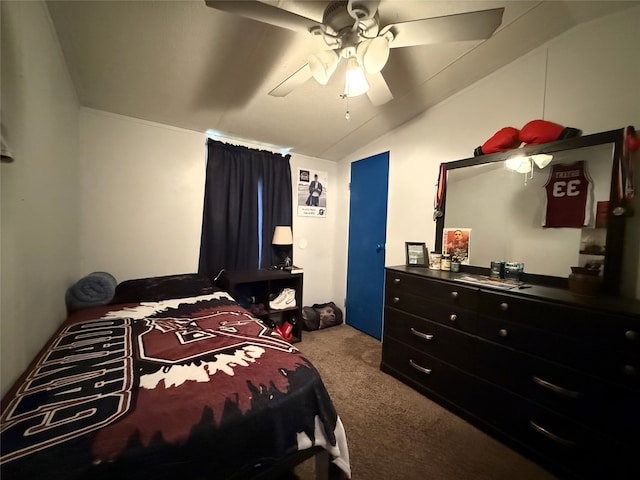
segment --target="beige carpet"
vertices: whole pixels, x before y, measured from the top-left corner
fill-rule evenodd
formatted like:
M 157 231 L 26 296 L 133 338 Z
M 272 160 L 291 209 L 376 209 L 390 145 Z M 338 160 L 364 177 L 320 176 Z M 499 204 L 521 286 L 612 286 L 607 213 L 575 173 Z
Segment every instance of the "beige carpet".
M 380 371 L 381 342 L 347 325 L 341 325 L 329 329 L 303 333 L 303 341 L 295 345 L 312 361 L 320 373 L 346 429 L 353 480 L 401 480 L 450 479 L 496 480 L 531 479 L 549 480 L 557 478 L 548 472 L 392 377 Z M 307 461 L 295 470 L 300 480 L 314 480 L 314 461 Z

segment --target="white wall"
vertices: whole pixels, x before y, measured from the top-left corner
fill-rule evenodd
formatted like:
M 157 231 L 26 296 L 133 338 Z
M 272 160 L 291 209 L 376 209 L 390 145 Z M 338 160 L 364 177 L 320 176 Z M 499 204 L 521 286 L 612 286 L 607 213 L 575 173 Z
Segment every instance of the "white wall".
M 204 186 L 206 139 L 205 134 L 89 109 L 81 108 L 81 225 L 80 238 L 81 266 L 83 274 L 101 270 L 110 272 L 119 281 L 134 278 L 196 272 L 198 265 Z
M 99 270 L 109 271 L 119 281 L 134 278 L 195 272 L 198 268 L 205 176 L 206 138 L 205 134 L 90 109 L 82 108 L 81 113 L 81 250 L 81 267 L 83 274 Z M 304 305 L 330 301 L 331 281 L 333 274 L 333 243 L 331 234 L 335 221 L 332 194 L 328 191 L 327 218 L 297 217 L 294 209 L 293 227 L 294 235 L 294 262 L 304 268 Z M 335 180 L 336 163 L 293 154 L 291 159 L 292 181 L 295 187 L 295 176 L 298 168 L 327 171 L 330 183 Z M 250 147 L 265 148 L 245 142 L 235 142 Z
M 79 244 L 79 203 L 77 159 L 78 137 L 78 103 L 45 5 L 40 2 L 15 2 L 1 1 L 1 96 L 3 132 L 15 158 L 14 163 L 1 165 L 1 312 L 0 323 L 1 345 L 1 393 L 5 393 L 66 316 L 64 297 L 67 287 L 77 279 L 79 270 L 78 252 Z
M 304 289 L 303 302 L 305 306 L 332 301 L 338 303 L 338 299 L 333 297 L 333 283 L 335 263 L 335 248 L 334 233 L 338 214 L 336 210 L 337 200 L 337 166 L 336 162 L 299 155 L 292 153 L 291 166 L 295 193 L 296 177 L 298 168 L 327 172 L 328 176 L 326 218 L 297 216 L 296 199 L 294 194 L 293 226 L 294 240 L 293 262 L 304 269 Z
M 542 118 L 567 126 L 581 128 L 584 135 L 634 125 L 640 129 L 640 61 L 640 7 L 577 27 L 517 60 L 344 159 L 338 166 L 339 210 L 336 228 L 336 264 L 334 280 L 335 298 L 342 299 L 346 290 L 346 276 L 349 202 L 348 187 L 350 162 L 386 151 L 390 151 L 389 193 L 386 254 L 386 265 L 404 264 L 404 242 L 408 239 L 425 242 L 433 248 L 435 237 L 435 224 L 432 220 L 434 192 L 440 163 L 474 156 L 472 151 L 501 128 L 507 126 L 521 128 L 530 120 Z M 627 222 L 623 292 L 625 296 L 640 298 L 639 270 L 640 212 Z M 548 71 L 545 97 L 545 68 L 548 52 Z

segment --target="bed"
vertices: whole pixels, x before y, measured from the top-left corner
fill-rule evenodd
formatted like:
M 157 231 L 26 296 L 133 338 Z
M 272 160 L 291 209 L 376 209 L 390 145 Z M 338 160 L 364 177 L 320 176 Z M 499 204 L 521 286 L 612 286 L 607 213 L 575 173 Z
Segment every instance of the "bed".
M 131 479 L 158 480 L 181 479 L 261 479 L 282 478 L 299 462 L 316 455 L 316 478 L 351 478 L 348 450 L 344 428 L 317 370 L 298 350 L 236 303 L 228 293 L 218 289 L 207 280 L 191 275 L 134 280 L 119 284 L 111 304 L 78 309 L 71 314 L 3 400 L 1 422 L 1 477 L 8 479 Z

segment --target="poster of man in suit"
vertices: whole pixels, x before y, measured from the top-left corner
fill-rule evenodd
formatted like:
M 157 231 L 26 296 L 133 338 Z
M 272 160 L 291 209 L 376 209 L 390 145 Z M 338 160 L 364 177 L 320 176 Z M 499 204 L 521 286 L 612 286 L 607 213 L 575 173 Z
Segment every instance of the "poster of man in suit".
M 297 202 L 298 216 L 318 217 L 322 218 L 326 216 L 327 208 L 328 172 L 305 169 L 298 169 L 297 188 Z

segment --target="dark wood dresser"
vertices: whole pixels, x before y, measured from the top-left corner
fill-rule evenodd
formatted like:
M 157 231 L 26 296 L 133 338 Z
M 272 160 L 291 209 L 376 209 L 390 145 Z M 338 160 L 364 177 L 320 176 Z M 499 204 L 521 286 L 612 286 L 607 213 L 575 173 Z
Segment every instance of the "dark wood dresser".
M 536 286 L 507 290 L 460 281 L 463 274 L 400 266 L 386 268 L 385 312 L 381 370 L 395 377 L 546 468 L 560 478 L 640 478 L 640 302 L 618 298 L 577 296 L 563 289 Z

